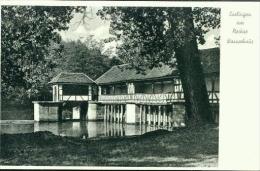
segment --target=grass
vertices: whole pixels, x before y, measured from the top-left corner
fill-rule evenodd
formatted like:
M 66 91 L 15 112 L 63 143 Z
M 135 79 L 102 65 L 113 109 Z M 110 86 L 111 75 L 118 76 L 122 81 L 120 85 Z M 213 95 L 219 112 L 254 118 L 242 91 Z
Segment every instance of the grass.
M 194 128 L 182 128 L 176 129 L 171 132 L 164 130 L 153 131 L 140 136 L 109 138 L 83 140 L 78 138 L 57 136 L 49 132 L 41 132 L 22 134 L 4 134 L 0 137 L 1 142 L 0 165 L 26 165 L 41 166 L 45 165 L 52 166 L 144 166 L 151 167 L 156 166 L 187 167 L 191 166 L 196 167 L 216 167 L 218 158 L 218 127 L 214 125 L 206 125 L 206 126 Z

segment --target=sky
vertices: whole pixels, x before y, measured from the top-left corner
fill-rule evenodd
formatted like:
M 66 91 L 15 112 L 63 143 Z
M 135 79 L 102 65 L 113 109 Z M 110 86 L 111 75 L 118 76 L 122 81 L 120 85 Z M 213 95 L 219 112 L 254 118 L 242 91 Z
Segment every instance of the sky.
M 92 35 L 94 39 L 99 40 L 97 41 L 108 38 L 112 36 L 113 35 L 109 34 L 109 30 L 110 22 L 108 21 L 103 20 L 98 16 L 96 14 L 97 11 L 103 7 L 90 7 L 88 13 L 89 12 L 88 16 L 90 17 L 85 20 L 86 24 L 79 24 L 80 19 L 82 18 L 82 14 L 75 14 L 74 18 L 71 21 L 69 25 L 69 29 L 65 31 L 60 32 L 61 36 L 64 41 L 70 41 L 74 40 L 75 41 L 79 40 L 83 41 L 88 37 Z M 215 37 L 219 36 L 219 29 L 215 29 L 208 32 L 205 36 L 206 43 L 203 45 L 198 45 L 199 50 L 200 49 L 206 49 L 216 47 L 214 36 Z M 115 48 L 117 44 L 116 41 L 105 44 L 104 52 L 107 48 L 112 48 L 113 54 L 114 56 L 115 52 Z

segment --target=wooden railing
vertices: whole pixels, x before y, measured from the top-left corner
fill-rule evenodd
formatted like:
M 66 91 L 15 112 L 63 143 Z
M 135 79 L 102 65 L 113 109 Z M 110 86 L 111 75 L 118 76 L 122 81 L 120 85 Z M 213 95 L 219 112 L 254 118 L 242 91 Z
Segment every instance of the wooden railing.
M 158 94 L 139 94 L 141 93 L 135 94 L 115 95 L 99 95 L 98 97 L 98 101 L 102 103 L 134 103 L 141 104 L 145 103 L 150 104 L 166 104 L 176 102 L 184 102 L 184 96 L 183 92 L 174 92 L 176 93 Z M 209 102 L 212 103 L 219 103 L 219 92 L 208 92 Z
M 211 103 L 219 103 L 219 91 L 213 91 L 215 92 L 210 91 L 212 92 L 208 92 L 208 96 L 210 104 Z
M 157 94 L 135 94 L 117 95 L 101 95 L 98 97 L 98 101 L 102 103 L 138 103 L 142 104 L 142 103 L 161 104 L 165 104 L 173 102 L 184 102 L 184 96 L 182 92 L 180 92 L 178 93 Z
M 62 97 L 61 95 L 59 101 L 90 101 L 91 100 L 91 96 L 85 95 L 82 96 L 78 95 L 63 95 Z

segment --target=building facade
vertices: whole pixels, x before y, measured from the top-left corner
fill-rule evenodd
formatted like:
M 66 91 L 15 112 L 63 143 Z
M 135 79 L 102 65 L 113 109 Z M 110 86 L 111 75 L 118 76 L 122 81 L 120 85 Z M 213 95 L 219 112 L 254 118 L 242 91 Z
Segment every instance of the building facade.
M 158 125 L 161 126 L 167 125 L 174 126 L 185 126 L 185 103 L 181 80 L 178 74 L 178 70 L 165 65 L 159 68 L 147 69 L 142 73 L 137 73 L 135 69 L 130 69 L 127 64 L 116 66 L 113 67 L 96 80 L 96 82 L 99 88 L 98 101 L 104 112 L 104 120 L 111 122 L 120 122 Z M 200 51 L 200 54 L 209 98 L 215 122 L 218 122 L 219 102 L 219 49 L 216 48 Z
M 84 74 L 80 73 L 61 73 L 52 79 L 49 83 L 52 87 L 53 91 L 53 102 L 47 102 L 35 102 L 35 113 L 46 118 L 45 112 L 40 111 L 40 107 L 47 103 L 47 106 L 56 106 L 55 110 L 58 116 L 58 120 L 64 120 L 63 116 L 65 116 L 64 112 L 68 109 L 72 110 L 72 116 L 68 119 L 79 120 L 94 120 L 101 119 L 107 122 L 114 122 L 134 124 L 146 124 L 162 126 L 185 126 L 185 103 L 182 85 L 177 69 L 164 65 L 161 67 L 151 69 L 147 69 L 142 73 L 137 73 L 135 69 L 131 69 L 128 64 L 114 66 L 94 81 Z M 216 122 L 218 122 L 219 102 L 219 48 L 200 50 L 200 55 L 202 63 L 208 95 L 212 111 Z
M 39 121 L 53 121 L 76 120 L 95 120 L 96 116 L 95 112 L 96 104 L 90 103 L 96 98 L 95 95 L 96 94 L 95 90 L 96 86 L 95 81 L 90 78 L 86 75 L 82 73 L 66 73 L 62 72 L 52 79 L 49 83 L 52 87 L 52 93 L 53 101 L 37 101 L 33 102 L 34 104 L 34 120 Z M 89 113 L 89 115 L 86 114 Z

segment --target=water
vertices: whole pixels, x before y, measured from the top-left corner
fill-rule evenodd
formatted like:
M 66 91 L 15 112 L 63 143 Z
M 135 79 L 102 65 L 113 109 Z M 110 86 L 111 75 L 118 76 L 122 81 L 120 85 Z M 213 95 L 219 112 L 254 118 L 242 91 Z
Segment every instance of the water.
M 16 121 L 14 122 L 0 123 L 0 134 L 6 133 L 10 134 L 21 133 L 28 133 L 40 131 L 49 131 L 56 135 L 67 136 L 79 137 L 84 139 L 88 138 L 101 137 L 124 136 L 136 135 L 140 135 L 145 133 L 159 129 L 159 126 L 137 125 L 122 124 L 116 123 L 100 122 L 88 121 L 74 122 L 70 121 L 58 123 L 59 122 L 44 122 L 40 123 L 36 122 L 27 123 Z

